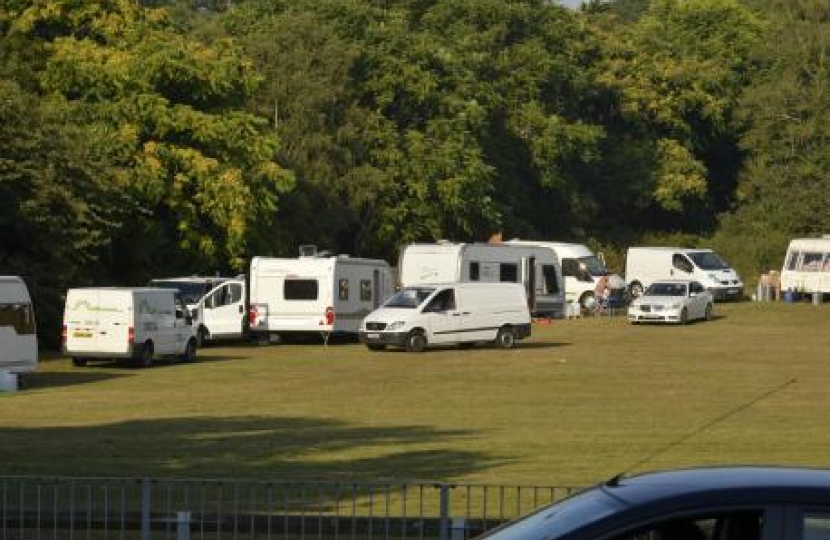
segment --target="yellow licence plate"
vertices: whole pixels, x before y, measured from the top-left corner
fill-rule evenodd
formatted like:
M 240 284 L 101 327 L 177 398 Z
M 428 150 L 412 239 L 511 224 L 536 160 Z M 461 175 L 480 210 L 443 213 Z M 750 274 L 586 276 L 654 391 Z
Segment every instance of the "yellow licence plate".
M 79 338 L 90 338 L 92 337 L 92 333 L 90 332 L 74 332 L 72 337 Z

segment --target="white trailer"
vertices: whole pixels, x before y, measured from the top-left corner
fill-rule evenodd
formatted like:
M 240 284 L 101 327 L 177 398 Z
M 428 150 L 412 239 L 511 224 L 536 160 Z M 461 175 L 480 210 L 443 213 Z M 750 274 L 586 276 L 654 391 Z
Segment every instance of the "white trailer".
M 781 274 L 781 290 L 800 292 L 808 294 L 817 293 L 826 294 L 830 293 L 830 235 L 825 235 L 820 238 L 807 238 L 793 239 L 790 243 L 786 255 Z
M 498 282 L 519 283 L 524 285 L 530 311 L 534 315 L 562 317 L 565 311 L 565 293 L 559 259 L 551 249 L 532 245 L 518 245 L 506 243 L 460 243 L 440 242 L 435 244 L 412 244 L 403 248 L 400 254 L 398 268 L 400 285 L 404 287 L 420 284 L 471 282 Z
M 743 282 L 737 273 L 716 253 L 710 249 L 700 249 L 669 247 L 630 247 L 627 252 L 625 277 L 632 297 L 638 297 L 655 281 L 675 279 L 698 281 L 712 293 L 716 300 L 739 299 L 743 294 Z
M 392 272 L 387 262 L 375 259 L 355 258 L 344 256 L 311 255 L 292 258 L 253 257 L 250 272 L 249 324 L 252 335 L 263 336 L 302 333 L 319 333 L 324 336 L 334 333 L 357 334 L 362 319 L 380 305 L 393 291 Z
M 195 327 L 185 305 L 176 291 L 169 289 L 104 287 L 70 289 L 67 293 L 62 332 L 63 350 L 64 354 L 72 357 L 75 366 L 84 366 L 91 359 L 131 359 L 148 368 L 156 356 L 177 356 L 187 362 L 195 357 L 197 343 Z
M 152 279 L 149 286 L 163 288 L 170 288 L 178 291 L 190 312 L 197 330 L 198 345 L 200 346 L 209 341 L 232 339 L 240 339 L 244 337 L 247 320 L 246 299 L 246 285 L 244 277 L 229 278 L 223 277 L 188 276 L 184 277 Z
M 15 374 L 30 372 L 37 368 L 38 356 L 35 316 L 33 307 L 29 293 L 25 283 L 19 276 L 0 276 L 0 370 Z

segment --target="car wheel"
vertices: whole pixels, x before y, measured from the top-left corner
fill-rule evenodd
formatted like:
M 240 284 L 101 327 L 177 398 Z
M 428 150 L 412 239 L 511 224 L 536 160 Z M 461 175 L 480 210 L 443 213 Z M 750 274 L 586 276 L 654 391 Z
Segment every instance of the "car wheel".
M 138 361 L 139 367 L 148 368 L 152 366 L 153 362 L 154 350 L 152 342 L 148 341 L 143 345 Z
M 191 362 L 195 360 L 196 354 L 197 344 L 196 339 L 192 338 L 188 341 L 185 350 L 180 357 L 181 361 L 186 362 Z
M 197 346 L 203 347 L 210 337 L 210 333 L 204 326 L 200 326 L 197 333 Z
M 688 323 L 688 312 L 687 308 L 684 307 L 680 313 L 680 317 L 679 324 L 684 325 Z
M 631 283 L 629 287 L 629 293 L 632 298 L 638 298 L 643 295 L 644 290 L 642 284 L 636 281 Z
M 73 356 L 72 361 L 73 365 L 77 367 L 83 367 L 87 365 L 88 364 L 88 360 L 86 358 L 74 357 Z
M 500 328 L 496 337 L 495 343 L 498 348 L 507 349 L 514 348 L 516 341 L 515 331 L 510 327 L 506 326 L 501 328 Z
M 424 351 L 427 345 L 427 339 L 423 332 L 419 331 L 413 331 L 407 336 L 406 345 L 406 350 L 410 352 L 420 352 Z
M 713 305 L 711 304 L 707 304 L 705 311 L 705 315 L 704 316 L 705 320 L 709 321 L 712 320 L 713 316 Z
M 381 351 L 385 350 L 386 346 L 382 344 L 367 344 L 367 348 L 371 351 Z

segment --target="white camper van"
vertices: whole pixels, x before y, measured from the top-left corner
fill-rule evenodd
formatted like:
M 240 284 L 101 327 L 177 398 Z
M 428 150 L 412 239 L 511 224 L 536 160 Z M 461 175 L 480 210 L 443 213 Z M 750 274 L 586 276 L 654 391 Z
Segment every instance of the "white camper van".
M 810 294 L 815 293 L 830 294 L 830 235 L 825 235 L 820 238 L 808 238 L 794 239 L 790 242 L 785 259 L 781 274 L 781 291 L 795 291 Z
M 34 371 L 37 366 L 38 354 L 35 317 L 32 302 L 26 285 L 20 277 L 14 276 L 0 276 L 0 371 L 18 374 Z
M 63 322 L 62 337 L 64 354 L 72 357 L 75 366 L 84 366 L 91 359 L 132 359 L 149 368 L 156 356 L 175 355 L 188 362 L 195 357 L 197 343 L 195 327 L 185 305 L 175 290 L 158 288 L 129 288 L 105 287 L 70 289 L 67 294 Z
M 197 332 L 198 346 L 210 341 L 228 339 L 241 339 L 244 335 L 247 322 L 246 297 L 246 284 L 243 277 L 232 278 L 218 277 L 189 276 L 185 277 L 154 279 L 150 283 L 150 287 L 167 288 L 178 290 L 191 315 Z
M 344 255 L 332 256 L 311 254 L 297 258 L 280 258 L 254 257 L 251 262 L 249 322 L 251 334 L 262 336 L 298 333 L 320 333 L 324 336 L 333 333 L 357 333 L 362 319 L 379 305 L 393 290 L 391 269 L 385 261 L 375 259 L 353 258 Z
M 608 274 L 602 254 L 596 254 L 583 244 L 512 239 L 508 244 L 537 246 L 550 249 L 557 255 L 561 265 L 565 291 L 565 298 L 568 303 L 578 304 L 584 309 L 589 309 L 593 305 L 595 289 L 600 278 Z
M 627 253 L 625 278 L 632 296 L 638 298 L 649 285 L 658 280 L 676 279 L 697 281 L 713 294 L 716 300 L 739 299 L 743 294 L 743 282 L 736 272 L 716 253 L 710 249 L 693 249 L 669 247 L 630 247 Z
M 400 254 L 398 268 L 400 285 L 404 287 L 417 284 L 465 282 L 495 282 L 518 283 L 525 287 L 528 304 L 532 314 L 559 317 L 564 316 L 565 295 L 560 264 L 556 254 L 548 248 L 529 245 L 516 245 L 505 243 L 460 243 L 440 242 L 436 244 L 412 244 L 404 247 Z
M 360 329 L 359 338 L 371 350 L 381 350 L 388 346 L 405 347 L 407 351 L 422 352 L 428 345 L 491 342 L 502 348 L 512 348 L 518 339 L 522 339 L 531 335 L 531 320 L 524 287 L 513 283 L 448 283 L 444 284 L 425 284 L 406 287 L 391 297 L 378 309 L 365 318 Z

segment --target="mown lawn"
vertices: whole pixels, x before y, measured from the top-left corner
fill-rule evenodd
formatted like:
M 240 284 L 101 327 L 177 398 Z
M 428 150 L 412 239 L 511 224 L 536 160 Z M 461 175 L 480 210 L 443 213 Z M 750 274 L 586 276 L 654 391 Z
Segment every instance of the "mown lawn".
M 75 368 L 65 359 L 43 361 L 26 391 L 0 395 L 0 474 L 269 478 L 278 479 L 428 480 L 580 486 L 625 471 L 722 463 L 749 463 L 830 465 L 830 306 L 743 303 L 718 307 L 718 320 L 681 327 L 629 326 L 622 317 L 559 321 L 534 327 L 534 336 L 515 350 L 505 352 L 489 348 L 438 350 L 418 355 L 397 352 L 371 353 L 358 344 L 321 345 L 223 346 L 203 349 L 194 364 L 163 363 L 147 370 L 109 365 Z

